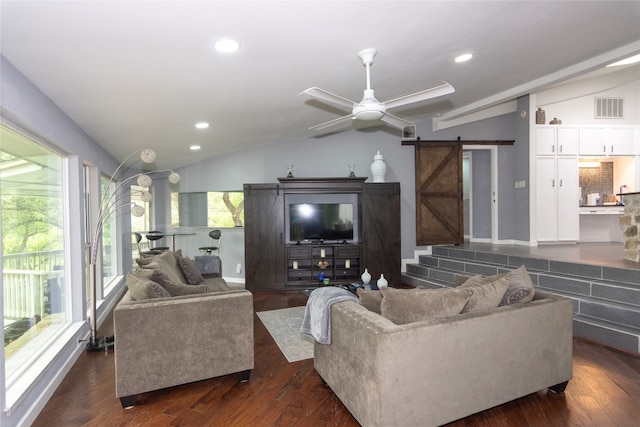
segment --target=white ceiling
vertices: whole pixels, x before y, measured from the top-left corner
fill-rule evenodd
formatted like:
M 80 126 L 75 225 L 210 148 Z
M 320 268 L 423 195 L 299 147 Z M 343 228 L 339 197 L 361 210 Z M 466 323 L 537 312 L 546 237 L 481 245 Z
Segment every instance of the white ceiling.
M 175 168 L 257 144 L 318 136 L 307 127 L 342 116 L 345 112 L 297 95 L 313 85 L 357 101 L 366 85 L 365 70 L 356 53 L 371 46 L 378 50 L 372 69 L 372 87 L 381 101 L 429 88 L 445 79 L 455 87 L 456 93 L 392 112 L 419 124 L 439 114 L 452 117 L 491 104 L 500 103 L 640 51 L 640 2 L 636 1 L 493 1 L 394 2 L 374 1 L 256 1 L 0 1 L 0 52 L 113 156 L 121 160 L 136 148 L 153 147 L 159 154 L 158 167 Z M 242 43 L 238 53 L 225 55 L 211 51 L 212 42 L 227 35 Z M 454 64 L 454 56 L 470 51 L 475 57 L 465 64 Z M 205 131 L 194 128 L 196 121 L 208 121 L 212 126 Z M 190 152 L 188 146 L 198 143 L 203 149 L 197 153 Z M 377 122 L 382 132 L 391 130 Z

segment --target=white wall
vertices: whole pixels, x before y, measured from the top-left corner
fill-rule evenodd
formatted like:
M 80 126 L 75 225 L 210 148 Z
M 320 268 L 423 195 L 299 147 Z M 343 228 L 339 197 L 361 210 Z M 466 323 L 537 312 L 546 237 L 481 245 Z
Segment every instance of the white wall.
M 543 91 L 536 94 L 536 100 L 537 106 L 545 110 L 547 123 L 555 117 L 561 120 L 563 125 L 640 125 L 640 65 L 589 78 L 584 78 Z M 624 98 L 624 119 L 594 119 L 594 97 L 607 97 Z

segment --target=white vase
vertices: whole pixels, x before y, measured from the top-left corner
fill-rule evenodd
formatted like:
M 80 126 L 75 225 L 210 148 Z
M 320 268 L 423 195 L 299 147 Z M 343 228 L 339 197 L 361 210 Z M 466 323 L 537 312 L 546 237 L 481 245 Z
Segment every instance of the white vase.
M 366 267 L 364 273 L 362 273 L 361 278 L 362 282 L 366 285 L 369 284 L 371 280 L 371 276 Z
M 385 176 L 387 168 L 387 165 L 384 159 L 379 150 L 378 150 L 370 167 L 371 173 L 373 178 L 373 182 L 385 182 Z
M 377 284 L 378 288 L 380 288 L 388 286 L 388 281 L 385 279 L 383 274 L 382 273 L 379 279 L 378 278 Z

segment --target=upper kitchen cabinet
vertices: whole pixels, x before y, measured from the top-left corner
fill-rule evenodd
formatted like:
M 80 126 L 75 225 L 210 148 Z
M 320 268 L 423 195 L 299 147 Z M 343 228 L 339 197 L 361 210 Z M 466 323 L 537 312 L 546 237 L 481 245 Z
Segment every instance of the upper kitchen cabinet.
M 615 127 L 581 127 L 579 130 L 579 154 L 582 156 L 618 156 L 635 155 L 636 151 L 634 139 L 635 129 L 633 126 L 617 126 Z
M 576 155 L 578 152 L 578 128 L 554 125 L 550 126 L 536 126 L 536 155 Z

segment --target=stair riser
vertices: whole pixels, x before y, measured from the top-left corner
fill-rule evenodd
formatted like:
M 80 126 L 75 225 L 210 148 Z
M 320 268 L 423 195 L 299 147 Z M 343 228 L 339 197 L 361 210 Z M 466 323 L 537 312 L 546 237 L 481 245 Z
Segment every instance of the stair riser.
M 440 247 L 434 247 L 432 256 L 422 256 L 418 258 L 422 264 L 423 258 L 431 257 L 443 259 L 447 258 L 464 262 L 479 263 L 488 263 L 493 264 L 502 268 L 516 268 L 524 264 L 529 269 L 542 271 L 551 273 L 555 273 L 596 280 L 602 280 L 638 286 L 640 283 L 640 271 L 608 267 L 595 266 L 568 262 L 564 262 L 504 255 L 490 254 L 465 250 L 452 249 Z
M 575 336 L 583 337 L 614 347 L 627 351 L 635 353 L 640 353 L 640 336 L 631 334 L 625 332 L 592 324 L 578 320 L 573 320 L 573 332 Z
M 623 283 L 619 285 L 601 283 L 581 277 L 561 277 L 548 273 L 529 270 L 530 275 L 535 285 L 543 289 L 580 296 L 597 298 L 640 307 L 640 286 Z M 413 265 L 407 265 L 407 270 L 414 274 L 446 281 L 454 286 L 456 282 L 448 278 L 457 276 L 465 276 L 478 274 L 488 276 L 506 272 L 515 267 L 493 266 L 482 265 L 478 262 L 464 262 L 457 260 L 451 260 L 443 258 L 431 258 L 428 264 L 434 267 L 421 270 L 410 269 Z M 439 267 L 448 270 L 445 274 L 436 272 Z M 423 256 L 421 260 L 427 260 Z
M 636 309 L 631 309 L 623 307 L 597 302 L 582 300 L 581 299 L 579 307 L 579 313 L 583 315 L 616 323 L 636 328 L 640 328 L 640 310 Z
M 504 273 L 523 265 L 527 268 L 534 284 L 537 288 L 571 298 L 573 302 L 574 317 L 574 334 L 618 348 L 635 353 L 640 353 L 640 271 L 521 257 L 478 252 L 447 247 L 433 247 L 433 255 L 419 257 L 420 269 L 407 265 L 407 271 L 422 277 L 413 278 L 415 284 L 430 288 L 455 285 L 461 278 L 477 274 L 488 276 Z M 437 277 L 436 282 L 428 282 Z

